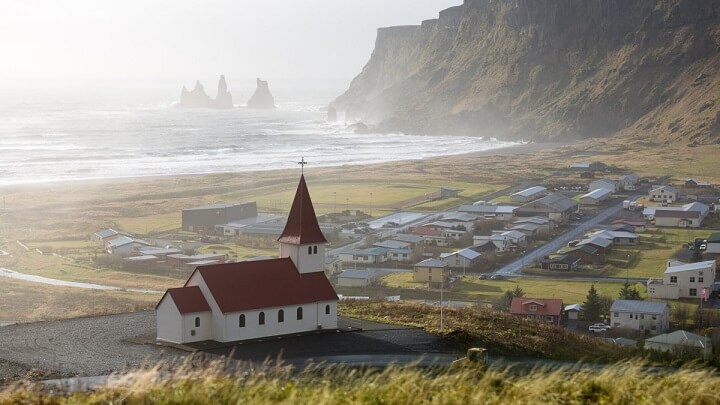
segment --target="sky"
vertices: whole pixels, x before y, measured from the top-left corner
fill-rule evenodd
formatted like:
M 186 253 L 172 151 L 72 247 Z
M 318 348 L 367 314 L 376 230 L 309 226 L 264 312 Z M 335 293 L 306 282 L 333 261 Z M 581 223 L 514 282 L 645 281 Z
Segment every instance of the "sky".
M 421 23 L 423 19 L 436 18 L 440 10 L 461 3 L 461 0 L 205 0 L 0 0 L 0 82 L 21 79 L 53 80 L 84 79 L 177 79 L 216 77 L 223 72 L 229 77 L 255 77 L 291 79 L 350 79 L 359 73 L 371 54 L 378 27 Z

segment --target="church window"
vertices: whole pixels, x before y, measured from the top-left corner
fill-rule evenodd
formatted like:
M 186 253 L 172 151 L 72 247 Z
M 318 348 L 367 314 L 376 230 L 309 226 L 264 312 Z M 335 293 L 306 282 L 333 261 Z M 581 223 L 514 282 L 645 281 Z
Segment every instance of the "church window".
M 241 314 L 239 317 L 239 326 L 240 328 L 245 327 L 246 319 L 244 314 Z
M 280 323 L 284 322 L 284 310 L 282 309 L 281 308 L 278 312 L 278 322 Z
M 264 325 L 265 323 L 265 314 L 264 312 L 260 312 L 258 321 L 259 325 Z
M 195 327 L 200 327 L 200 317 L 196 317 L 195 320 Z
M 302 307 L 298 307 L 297 310 L 297 320 L 302 320 L 303 318 L 303 309 Z
M 313 254 L 317 254 L 317 246 L 313 246 Z
M 308 246 L 308 254 L 312 254 L 312 246 Z
M 326 305 L 325 308 L 325 314 L 328 315 L 330 314 L 330 305 Z

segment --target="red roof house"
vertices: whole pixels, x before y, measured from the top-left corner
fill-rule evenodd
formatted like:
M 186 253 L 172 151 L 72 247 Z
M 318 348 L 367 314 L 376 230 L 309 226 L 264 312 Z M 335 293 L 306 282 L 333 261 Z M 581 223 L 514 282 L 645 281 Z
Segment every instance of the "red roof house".
M 287 224 L 280 237 L 280 258 L 232 263 L 197 266 L 183 287 L 169 289 L 156 306 L 158 340 L 180 343 L 186 343 L 207 340 L 227 342 L 314 331 L 320 329 L 337 330 L 337 295 L 324 272 L 326 241 L 319 227 L 304 177 L 302 175 L 290 211 Z
M 542 321 L 559 325 L 562 317 L 563 304 L 561 299 L 546 299 L 536 298 L 514 297 L 512 301 L 510 310 L 511 314 L 520 316 L 531 319 L 536 319 Z

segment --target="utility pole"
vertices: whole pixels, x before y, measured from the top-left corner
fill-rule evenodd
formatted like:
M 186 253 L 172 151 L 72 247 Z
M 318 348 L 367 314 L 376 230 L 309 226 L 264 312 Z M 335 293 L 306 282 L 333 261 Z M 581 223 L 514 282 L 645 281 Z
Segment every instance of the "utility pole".
M 444 283 L 444 279 L 445 275 L 444 272 L 444 268 L 441 268 L 441 284 L 440 305 L 440 330 L 442 333 L 444 329 L 443 306 L 443 299 Z

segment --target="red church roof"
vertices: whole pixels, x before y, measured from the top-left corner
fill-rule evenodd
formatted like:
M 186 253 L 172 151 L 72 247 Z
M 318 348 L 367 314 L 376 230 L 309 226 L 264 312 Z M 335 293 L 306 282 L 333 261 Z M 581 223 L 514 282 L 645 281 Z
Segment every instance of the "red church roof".
M 168 289 L 165 294 L 158 303 L 158 307 L 165 297 L 169 294 L 181 314 L 211 311 L 210 307 L 207 301 L 203 295 L 199 287 L 195 286 L 188 286 L 190 287 L 174 288 Z
M 291 207 L 286 225 L 282 233 L 278 239 L 279 242 L 296 245 L 313 244 L 323 244 L 327 242 L 320 228 L 307 187 L 303 174 L 301 176 L 300 181 Z
M 300 274 L 290 258 L 273 259 L 201 266 L 197 267 L 195 271 L 200 273 L 219 307 L 223 313 L 228 313 L 255 309 L 304 304 L 325 301 L 336 301 L 338 297 L 323 271 Z

